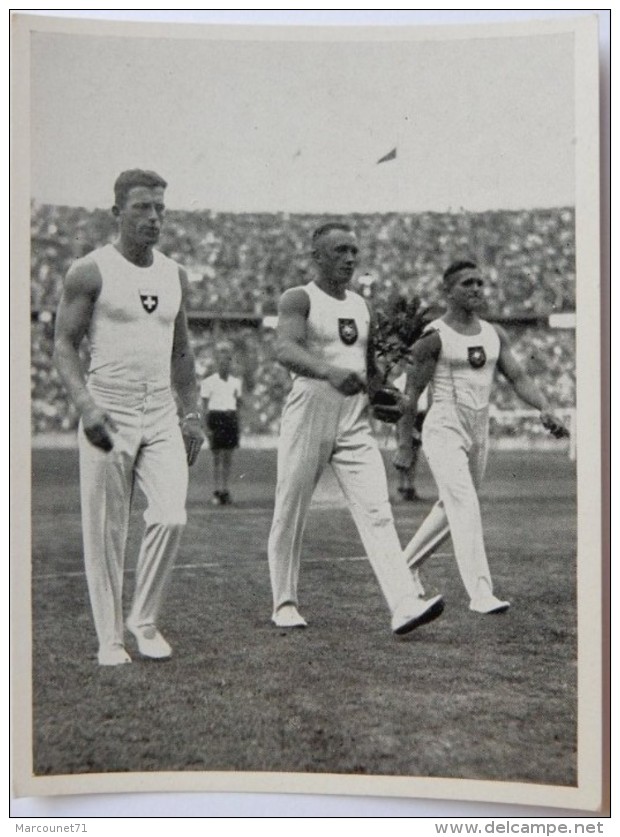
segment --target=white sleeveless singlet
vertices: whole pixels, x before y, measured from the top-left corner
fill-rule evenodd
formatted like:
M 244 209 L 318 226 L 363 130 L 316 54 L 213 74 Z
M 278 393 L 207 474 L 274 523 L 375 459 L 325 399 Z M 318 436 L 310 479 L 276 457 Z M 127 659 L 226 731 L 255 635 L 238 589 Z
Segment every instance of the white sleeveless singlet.
M 500 351 L 500 339 L 492 324 L 480 319 L 481 332 L 476 335 L 466 335 L 460 334 L 442 320 L 438 319 L 429 324 L 427 331 L 437 331 L 441 339 L 441 349 L 431 384 L 431 399 L 433 404 L 448 402 L 472 409 L 479 410 L 488 407 L 495 369 Z
M 113 245 L 109 244 L 83 257 L 95 261 L 101 276 L 101 290 L 93 311 L 89 332 L 91 351 L 90 374 L 104 376 L 108 380 L 170 384 L 171 358 L 175 320 L 181 304 L 181 288 L 178 265 L 158 251 L 153 251 L 153 264 L 148 267 L 139 267 L 126 260 Z
M 315 356 L 319 357 L 329 364 L 354 371 L 365 380 L 367 372 L 367 351 L 370 317 L 367 306 L 362 297 L 355 293 L 347 290 L 345 299 L 339 300 L 322 291 L 313 281 L 304 286 L 310 301 L 310 306 L 307 321 L 307 349 Z

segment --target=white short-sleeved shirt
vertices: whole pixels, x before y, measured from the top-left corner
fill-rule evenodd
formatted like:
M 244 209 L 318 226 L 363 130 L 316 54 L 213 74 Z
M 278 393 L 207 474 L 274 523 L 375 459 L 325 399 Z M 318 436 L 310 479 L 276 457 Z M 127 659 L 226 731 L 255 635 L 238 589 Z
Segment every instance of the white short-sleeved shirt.
M 226 380 L 222 379 L 218 373 L 214 373 L 202 381 L 200 389 L 201 398 L 208 400 L 208 407 L 209 411 L 233 411 L 238 409 L 238 401 L 241 397 L 242 393 L 242 383 L 240 378 L 229 375 Z

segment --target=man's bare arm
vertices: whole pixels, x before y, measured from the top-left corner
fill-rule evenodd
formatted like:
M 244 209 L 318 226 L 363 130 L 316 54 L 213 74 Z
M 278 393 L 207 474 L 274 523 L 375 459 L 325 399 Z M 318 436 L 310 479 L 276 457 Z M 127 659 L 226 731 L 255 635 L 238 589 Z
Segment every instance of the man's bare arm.
M 179 273 L 182 290 L 182 302 L 175 321 L 171 363 L 171 375 L 172 383 L 182 403 L 184 414 L 195 412 L 200 412 L 198 388 L 195 371 L 195 358 L 190 342 L 187 322 L 186 305 L 188 281 L 185 270 L 179 267 Z
M 89 328 L 94 307 L 101 289 L 101 277 L 95 262 L 85 261 L 73 265 L 68 271 L 56 315 L 54 346 L 54 362 L 72 401 L 81 414 L 83 409 L 92 404 L 92 399 L 86 388 L 84 374 L 79 356 L 79 347 Z
M 406 469 L 410 468 L 413 455 L 413 447 L 412 443 L 419 397 L 432 379 L 441 349 L 441 338 L 437 332 L 432 332 L 422 337 L 415 343 L 411 352 L 411 360 L 407 370 L 407 380 L 405 392 L 407 399 L 406 411 L 397 426 L 398 449 L 393 461 L 395 466 Z
M 365 383 L 355 372 L 327 364 L 324 360 L 312 354 L 307 347 L 307 321 L 310 305 L 308 294 L 303 288 L 298 287 L 287 290 L 281 297 L 278 312 L 278 328 L 276 344 L 276 357 L 279 362 L 291 371 L 304 376 L 321 380 L 326 380 L 336 389 L 346 395 L 352 395 L 364 389 Z
M 536 383 L 516 359 L 511 350 L 509 338 L 503 328 L 495 326 L 497 332 L 500 339 L 500 352 L 497 367 L 500 372 L 509 380 L 518 396 L 529 405 L 539 410 L 542 425 L 557 437 L 567 436 L 568 432 L 562 422 L 554 415 L 546 398 Z
M 195 360 L 189 337 L 187 322 L 186 305 L 188 282 L 185 269 L 179 268 L 179 275 L 182 291 L 182 301 L 175 321 L 171 362 L 171 376 L 172 384 L 182 404 L 183 414 L 181 426 L 186 449 L 188 465 L 194 464 L 204 441 L 204 434 L 202 428 L 202 417 L 195 371 Z
M 114 446 L 111 435 L 117 428 L 111 416 L 97 405 L 86 388 L 84 375 L 79 355 L 79 347 L 90 325 L 94 307 L 101 289 L 101 276 L 95 263 L 87 259 L 74 264 L 67 273 L 61 298 L 56 316 L 54 347 L 54 361 L 70 398 L 76 407 L 80 415 L 84 432 L 91 443 L 106 452 Z

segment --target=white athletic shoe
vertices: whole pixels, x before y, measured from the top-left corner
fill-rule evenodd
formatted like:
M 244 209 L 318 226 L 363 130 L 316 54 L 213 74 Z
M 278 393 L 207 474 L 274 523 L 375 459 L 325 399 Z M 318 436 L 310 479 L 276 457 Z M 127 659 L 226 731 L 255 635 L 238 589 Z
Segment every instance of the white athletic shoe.
M 102 666 L 116 666 L 131 663 L 131 659 L 123 646 L 119 644 L 113 644 L 113 645 L 100 648 L 98 654 L 98 663 Z
M 471 611 L 483 614 L 497 614 L 506 612 L 510 606 L 510 602 L 501 600 L 489 593 L 470 601 L 469 607 Z
M 510 606 L 510 602 L 504 602 L 492 593 L 487 593 L 486 595 L 480 596 L 476 599 L 472 599 L 469 605 L 469 609 L 474 611 L 474 613 L 505 613 Z
M 391 627 L 394 634 L 401 635 L 408 633 L 416 628 L 433 620 L 440 616 L 444 609 L 444 604 L 441 594 L 427 600 L 410 597 L 403 601 L 396 609 L 392 617 Z
M 307 627 L 307 623 L 304 618 L 300 615 L 295 605 L 290 604 L 286 604 L 279 607 L 272 617 L 271 621 L 276 627 L 285 628 L 303 628 Z
M 510 606 L 509 602 L 498 599 L 492 592 L 491 584 L 489 579 L 481 577 L 478 581 L 477 588 L 474 594 L 471 598 L 469 607 L 471 611 L 483 614 L 495 614 L 502 613 L 508 610 Z
M 137 641 L 139 651 L 141 655 L 153 659 L 166 659 L 170 657 L 172 653 L 171 647 L 154 625 L 136 626 L 128 622 L 127 627 Z

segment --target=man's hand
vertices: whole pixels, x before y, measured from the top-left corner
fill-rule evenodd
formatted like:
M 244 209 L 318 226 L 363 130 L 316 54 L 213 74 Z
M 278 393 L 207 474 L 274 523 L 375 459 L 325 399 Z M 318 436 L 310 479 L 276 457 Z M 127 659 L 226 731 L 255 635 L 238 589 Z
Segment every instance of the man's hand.
M 339 367 L 333 366 L 329 368 L 326 377 L 327 381 L 337 390 L 342 394 L 347 396 L 354 395 L 366 389 L 366 386 L 364 381 L 356 372 Z
M 390 385 L 385 385 L 380 387 L 372 392 L 370 400 L 374 417 L 383 422 L 394 424 L 398 423 L 403 416 L 405 411 L 409 405 L 409 398 L 394 387 Z
M 570 433 L 566 427 L 553 413 L 545 411 L 541 411 L 540 416 L 541 422 L 546 429 L 550 432 L 553 437 L 557 439 L 569 437 Z
M 392 463 L 397 470 L 407 471 L 412 467 L 414 454 L 412 444 L 403 443 L 398 446 L 392 459 Z
M 81 416 L 83 430 L 89 442 L 96 447 L 108 453 L 113 447 L 113 440 L 111 434 L 119 429 L 110 415 L 96 405 L 92 404 L 84 409 Z
M 199 454 L 205 440 L 205 435 L 202 429 L 200 416 L 196 413 L 185 417 L 181 423 L 181 429 L 187 456 L 187 462 L 190 467 L 194 464 Z

